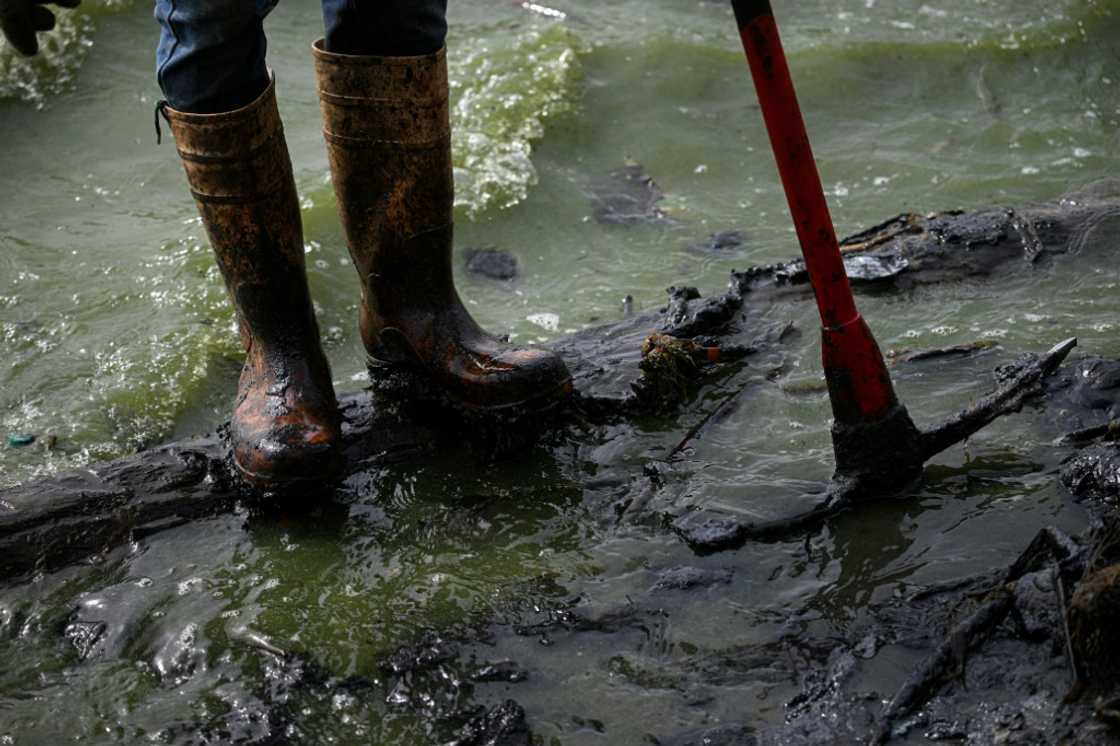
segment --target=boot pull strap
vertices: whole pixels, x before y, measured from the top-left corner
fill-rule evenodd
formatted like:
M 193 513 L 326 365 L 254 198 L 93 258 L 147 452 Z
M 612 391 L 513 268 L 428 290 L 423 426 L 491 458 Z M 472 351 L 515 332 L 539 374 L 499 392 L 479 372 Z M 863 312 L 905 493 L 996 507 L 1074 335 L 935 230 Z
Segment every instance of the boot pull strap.
M 165 109 L 169 106 L 169 102 L 165 99 L 156 102 L 154 116 L 154 124 L 155 128 L 157 145 L 161 144 L 162 133 L 160 123 L 160 116 L 162 115 L 165 120 L 170 121 Z

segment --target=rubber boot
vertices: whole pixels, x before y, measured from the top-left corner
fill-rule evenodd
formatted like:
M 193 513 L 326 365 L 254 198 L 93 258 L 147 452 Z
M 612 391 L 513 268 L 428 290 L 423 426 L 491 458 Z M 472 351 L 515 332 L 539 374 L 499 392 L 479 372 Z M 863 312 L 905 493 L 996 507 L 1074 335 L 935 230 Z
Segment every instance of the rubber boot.
M 230 296 L 236 308 L 242 342 L 247 352 L 231 422 L 233 462 L 248 482 L 261 489 L 274 490 L 324 481 L 339 470 L 340 420 L 328 363 L 323 353 L 306 279 L 300 211 L 288 153 L 276 104 L 274 80 L 255 102 L 241 109 L 221 114 L 190 114 L 163 107 L 187 175 L 188 181 Z
M 447 73 L 444 50 L 427 56 L 401 57 L 352 56 L 326 52 L 321 39 L 314 47 L 324 131 L 338 207 L 352 258 L 362 280 L 361 333 L 374 373 L 378 364 L 402 364 L 418 368 L 452 401 L 469 409 L 492 410 L 517 408 L 532 411 L 548 408 L 572 390 L 571 376 L 560 357 L 543 349 L 510 346 L 482 330 L 465 309 L 455 289 L 452 270 L 453 196 Z

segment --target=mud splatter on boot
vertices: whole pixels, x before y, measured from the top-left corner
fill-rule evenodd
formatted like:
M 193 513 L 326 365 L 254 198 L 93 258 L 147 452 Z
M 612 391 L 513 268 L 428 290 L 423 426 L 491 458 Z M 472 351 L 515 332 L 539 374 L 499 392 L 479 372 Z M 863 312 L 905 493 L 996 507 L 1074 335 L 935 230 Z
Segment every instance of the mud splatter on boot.
M 532 410 L 547 408 L 572 392 L 571 376 L 559 356 L 538 348 L 512 346 L 483 331 L 464 308 L 454 286 L 452 266 L 452 222 L 453 190 L 445 51 L 414 57 L 355 56 L 330 53 L 319 40 L 314 49 L 324 127 L 334 187 L 349 249 L 362 282 L 361 334 L 372 365 L 371 374 L 379 377 L 378 364 L 396 364 L 422 374 L 459 407 L 490 413 L 509 409 Z
M 272 491 L 306 483 L 319 483 L 337 473 L 339 465 L 340 421 L 328 364 L 323 353 L 306 280 L 300 212 L 291 166 L 276 104 L 274 80 L 256 101 L 240 110 L 218 114 L 191 114 L 164 107 L 189 183 L 230 296 L 236 307 L 242 342 L 247 352 L 230 428 L 233 461 L 242 476 L 255 487 Z

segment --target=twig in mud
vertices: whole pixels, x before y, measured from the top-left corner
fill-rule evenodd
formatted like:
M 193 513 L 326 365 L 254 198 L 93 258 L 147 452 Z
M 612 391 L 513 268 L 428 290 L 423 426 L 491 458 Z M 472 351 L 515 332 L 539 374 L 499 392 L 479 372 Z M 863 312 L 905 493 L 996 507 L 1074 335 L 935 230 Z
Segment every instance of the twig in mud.
M 920 224 L 923 219 L 921 215 L 914 213 L 904 213 L 852 236 L 847 237 L 840 243 L 839 247 L 842 254 L 869 251 L 898 237 L 906 235 L 921 234 L 924 230 Z
M 665 460 L 670 461 L 679 453 L 685 449 L 689 443 L 699 435 L 707 425 L 733 401 L 739 397 L 751 383 L 749 379 L 735 390 L 723 398 L 717 406 L 689 430 L 681 441 L 667 453 Z
M 963 621 L 955 626 L 922 665 L 906 681 L 883 711 L 872 744 L 885 744 L 892 738 L 894 722 L 934 696 L 955 671 L 961 668 L 968 649 L 977 646 L 1012 612 L 1015 602 L 1013 583 L 1030 574 L 1044 570 L 1043 559 L 1051 558 L 1063 622 L 1066 623 L 1066 602 L 1061 576 L 1063 562 L 1076 562 L 1085 555 L 1083 548 L 1065 533 L 1053 527 L 1046 527 L 1038 532 L 1027 548 L 1006 570 L 1001 581 L 986 601 Z M 1067 648 L 1075 681 L 1079 680 L 1073 656 L 1071 638 L 1067 625 L 1065 631 Z
M 1029 573 L 1044 569 L 1043 559 L 1054 557 L 1062 561 L 1081 555 L 1083 550 L 1080 544 L 1064 532 L 1052 526 L 1047 526 L 1039 531 L 1028 546 L 1008 569 L 1003 579 L 1004 584 L 1014 581 Z
M 929 585 L 921 588 L 906 598 L 908 603 L 912 603 L 945 593 L 955 592 L 975 586 L 980 586 L 984 588 L 983 594 L 988 593 L 993 586 L 998 584 L 1007 571 L 1004 570 L 996 570 L 977 575 L 962 577 Z
M 663 460 L 655 460 L 648 463 L 644 469 L 645 479 L 640 491 L 636 497 L 629 498 L 618 512 L 618 520 L 621 521 L 624 515 L 644 512 L 650 501 L 663 485 L 661 473 L 657 464 L 668 464 L 692 442 L 717 415 L 723 411 L 747 389 L 751 383 L 749 379 L 722 399 L 716 407 L 691 428 L 685 435 L 667 454 Z
M 1057 593 L 1064 640 L 1064 647 L 1071 673 L 1072 682 L 1071 691 L 1077 689 L 1081 684 L 1081 678 L 1077 661 L 1073 646 L 1072 636 L 1070 631 L 1068 617 L 1068 603 L 1064 585 L 1059 566 L 1055 562 L 1053 569 L 1054 586 Z
M 1034 358 L 1028 363 L 1018 366 L 1018 372 L 1012 379 L 992 393 L 982 398 L 954 417 L 936 427 L 923 432 L 921 438 L 921 445 L 925 460 L 965 439 L 1000 417 L 1020 410 L 1025 401 L 1039 393 L 1043 380 L 1055 372 L 1077 343 L 1077 338 L 1070 338 L 1059 343 L 1042 355 Z
M 1105 424 L 1074 431 L 1064 434 L 1055 441 L 1055 445 L 1081 445 L 1093 442 L 1098 440 L 1113 441 L 1120 439 L 1120 420 L 1111 420 Z
M 947 678 L 963 665 L 964 655 L 968 649 L 982 641 L 1008 615 L 1014 602 L 1012 593 L 1005 589 L 998 592 L 995 597 L 986 602 L 950 631 L 946 638 L 937 648 L 907 680 L 885 709 L 872 742 L 877 746 L 888 742 L 893 737 L 893 722 L 935 694 Z

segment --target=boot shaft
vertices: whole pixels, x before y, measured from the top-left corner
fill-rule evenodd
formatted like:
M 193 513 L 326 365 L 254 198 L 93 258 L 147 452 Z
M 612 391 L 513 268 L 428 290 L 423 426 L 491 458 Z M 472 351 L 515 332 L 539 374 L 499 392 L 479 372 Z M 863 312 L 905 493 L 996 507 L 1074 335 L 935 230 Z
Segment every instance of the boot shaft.
M 242 109 L 218 114 L 194 114 L 163 107 L 188 179 L 188 183 L 209 238 L 229 294 L 237 310 L 243 343 L 248 348 L 252 340 L 272 342 L 271 347 L 289 347 L 294 339 L 311 336 L 318 340 L 306 278 L 300 209 L 272 80 L 258 99 Z
M 320 40 L 314 50 L 325 136 L 339 211 L 352 257 L 363 280 L 365 304 L 374 317 L 397 315 L 407 302 L 413 306 L 447 302 L 454 293 L 451 263 L 453 191 L 447 73 L 445 52 L 413 57 L 371 57 L 326 53 Z M 392 278 L 409 277 L 409 298 Z
M 194 197 L 237 314 L 246 357 L 228 430 L 234 464 L 248 483 L 269 491 L 298 485 L 321 485 L 340 469 L 340 420 L 328 362 L 323 353 L 306 279 L 300 210 L 287 148 L 276 103 L 274 79 L 254 103 L 233 112 L 207 115 L 191 114 L 164 107 Z
M 452 257 L 453 174 L 451 160 L 447 70 L 444 50 L 429 56 L 403 57 L 348 56 L 326 52 L 320 40 L 314 47 L 324 128 L 339 211 L 351 253 L 363 283 L 361 333 L 371 364 L 376 368 L 387 363 L 404 366 L 427 377 L 457 406 L 475 410 L 544 409 L 552 406 L 571 390 L 571 377 L 561 358 L 544 350 L 514 347 L 482 330 L 463 305 L 454 287 Z

